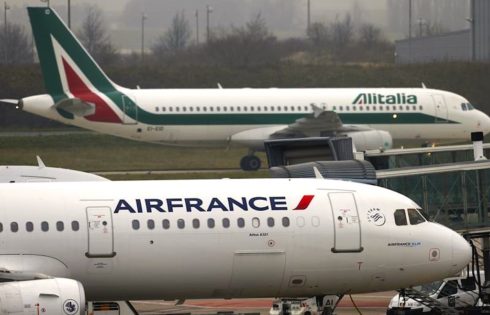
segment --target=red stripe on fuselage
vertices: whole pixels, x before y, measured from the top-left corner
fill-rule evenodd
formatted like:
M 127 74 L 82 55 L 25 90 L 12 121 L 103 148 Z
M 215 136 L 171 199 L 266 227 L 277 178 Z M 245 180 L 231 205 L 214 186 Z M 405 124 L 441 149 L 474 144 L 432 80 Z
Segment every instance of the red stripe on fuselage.
M 296 208 L 292 209 L 295 210 L 305 210 L 309 205 L 313 199 L 314 197 L 314 195 L 304 195 L 300 201 Z
M 92 92 L 76 73 L 70 65 L 63 58 L 62 60 L 70 92 L 77 98 L 89 103 L 95 104 L 96 108 L 94 115 L 84 116 L 87 120 L 100 122 L 121 123 L 122 121 L 118 116 L 110 107 L 105 101 L 96 94 Z

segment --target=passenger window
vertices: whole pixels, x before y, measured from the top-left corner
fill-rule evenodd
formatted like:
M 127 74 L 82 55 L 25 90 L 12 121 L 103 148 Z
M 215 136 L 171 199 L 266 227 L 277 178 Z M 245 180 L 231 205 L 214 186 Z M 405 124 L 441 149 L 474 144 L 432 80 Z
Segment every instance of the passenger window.
M 283 217 L 282 220 L 282 225 L 285 227 L 289 227 L 290 225 L 290 219 L 287 217 Z
M 4 231 L 3 230 L 3 225 L 4 224 L 0 223 L 0 232 Z
M 224 228 L 229 228 L 230 226 L 230 220 L 227 218 L 223 218 L 222 220 L 222 224 Z
M 163 229 L 167 230 L 168 229 L 170 228 L 170 223 L 168 219 L 164 219 L 163 221 L 162 219 L 162 225 Z
M 159 111 L 159 107 L 155 107 L 155 111 L 158 112 Z
M 77 221 L 73 221 L 72 220 L 71 225 L 73 231 L 78 231 L 79 229 L 79 222 Z
M 255 216 L 252 220 L 252 226 L 255 228 L 259 228 L 260 226 L 260 219 L 256 217 Z
M 211 229 L 215 227 L 215 223 L 214 219 L 211 218 L 207 220 L 207 221 L 208 228 L 212 228 Z
M 425 222 L 425 220 L 421 214 L 415 209 L 408 209 L 408 214 L 409 220 L 411 225 L 416 225 Z
M 421 104 L 419 107 L 419 110 L 423 110 L 423 106 Z
M 242 218 L 238 218 L 237 221 L 237 226 L 241 228 L 243 228 L 245 225 L 245 220 Z
M 184 219 L 178 219 L 177 221 L 177 225 L 179 229 L 184 229 L 185 227 L 185 223 Z
M 11 222 L 10 227 L 12 232 L 18 232 L 19 226 L 18 228 L 18 223 L 14 222 Z
M 447 297 L 451 295 L 456 294 L 458 290 L 457 284 L 457 280 L 451 280 L 446 283 L 439 294 L 439 297 L 437 298 Z
M 26 231 L 31 232 L 33 231 L 34 227 L 34 226 L 32 222 L 28 221 L 27 223 L 26 221 Z
M 140 226 L 140 224 L 139 220 L 133 220 L 132 223 L 132 228 L 135 230 L 139 230 Z
M 346 111 L 350 111 L 350 107 L 348 106 L 346 106 Z
M 395 211 L 394 216 L 395 220 L 395 224 L 399 226 L 406 225 L 407 225 L 407 220 L 406 216 L 405 211 L 404 209 L 399 209 Z
M 162 107 L 162 111 L 165 112 L 166 111 L 166 107 Z
M 198 229 L 200 227 L 200 223 L 199 219 L 193 219 L 192 223 L 193 227 L 193 228 Z
M 313 217 L 312 218 L 312 226 L 314 227 L 318 227 L 320 225 L 320 221 L 319 217 L 315 216 Z
M 300 227 L 304 227 L 305 225 L 305 221 L 304 217 L 297 217 L 296 222 L 297 226 Z
M 64 223 L 61 221 L 57 221 L 56 223 L 56 227 L 57 231 L 61 231 L 60 232 L 64 230 Z
M 151 230 L 153 230 L 155 228 L 155 224 L 154 220 L 150 219 L 148 220 L 147 221 L 147 228 Z
M 41 224 L 41 229 L 44 233 L 45 232 L 49 231 L 49 226 L 48 222 L 44 221 Z
M 270 217 L 267 219 L 267 225 L 270 227 L 274 227 L 275 223 L 274 218 Z

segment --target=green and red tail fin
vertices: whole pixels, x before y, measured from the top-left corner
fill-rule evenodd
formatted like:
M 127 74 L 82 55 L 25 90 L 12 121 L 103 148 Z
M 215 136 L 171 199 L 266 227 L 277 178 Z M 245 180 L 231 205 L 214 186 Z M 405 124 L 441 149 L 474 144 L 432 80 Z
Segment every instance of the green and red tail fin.
M 37 50 L 47 92 L 51 95 L 56 103 L 69 99 L 79 99 L 85 102 L 95 105 L 95 113 L 84 117 L 88 120 L 94 121 L 120 123 L 123 107 L 121 101 L 124 95 L 119 91 L 116 86 L 107 76 L 53 9 L 44 7 L 29 7 L 28 11 Z M 73 115 L 65 111 L 61 108 L 57 108 L 59 113 L 66 118 L 73 118 Z

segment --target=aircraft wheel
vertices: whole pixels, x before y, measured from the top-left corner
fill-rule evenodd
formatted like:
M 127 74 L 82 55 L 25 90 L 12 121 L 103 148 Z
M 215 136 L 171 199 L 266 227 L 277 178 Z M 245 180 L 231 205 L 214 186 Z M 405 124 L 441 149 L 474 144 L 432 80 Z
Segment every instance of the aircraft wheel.
M 240 162 L 240 166 L 242 170 L 251 171 L 255 171 L 259 169 L 261 165 L 261 161 L 260 160 L 257 156 L 253 155 L 247 155 L 243 157 Z

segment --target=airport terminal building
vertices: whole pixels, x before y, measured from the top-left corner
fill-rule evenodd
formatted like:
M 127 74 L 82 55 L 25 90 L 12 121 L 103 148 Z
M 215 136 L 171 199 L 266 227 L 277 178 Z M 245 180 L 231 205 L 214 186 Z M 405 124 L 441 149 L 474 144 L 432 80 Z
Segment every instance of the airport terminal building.
M 400 64 L 417 63 L 442 62 L 449 61 L 490 61 L 490 1 L 486 0 L 471 0 L 471 17 L 467 18 L 469 29 L 435 35 L 404 39 L 395 42 L 395 62 Z

